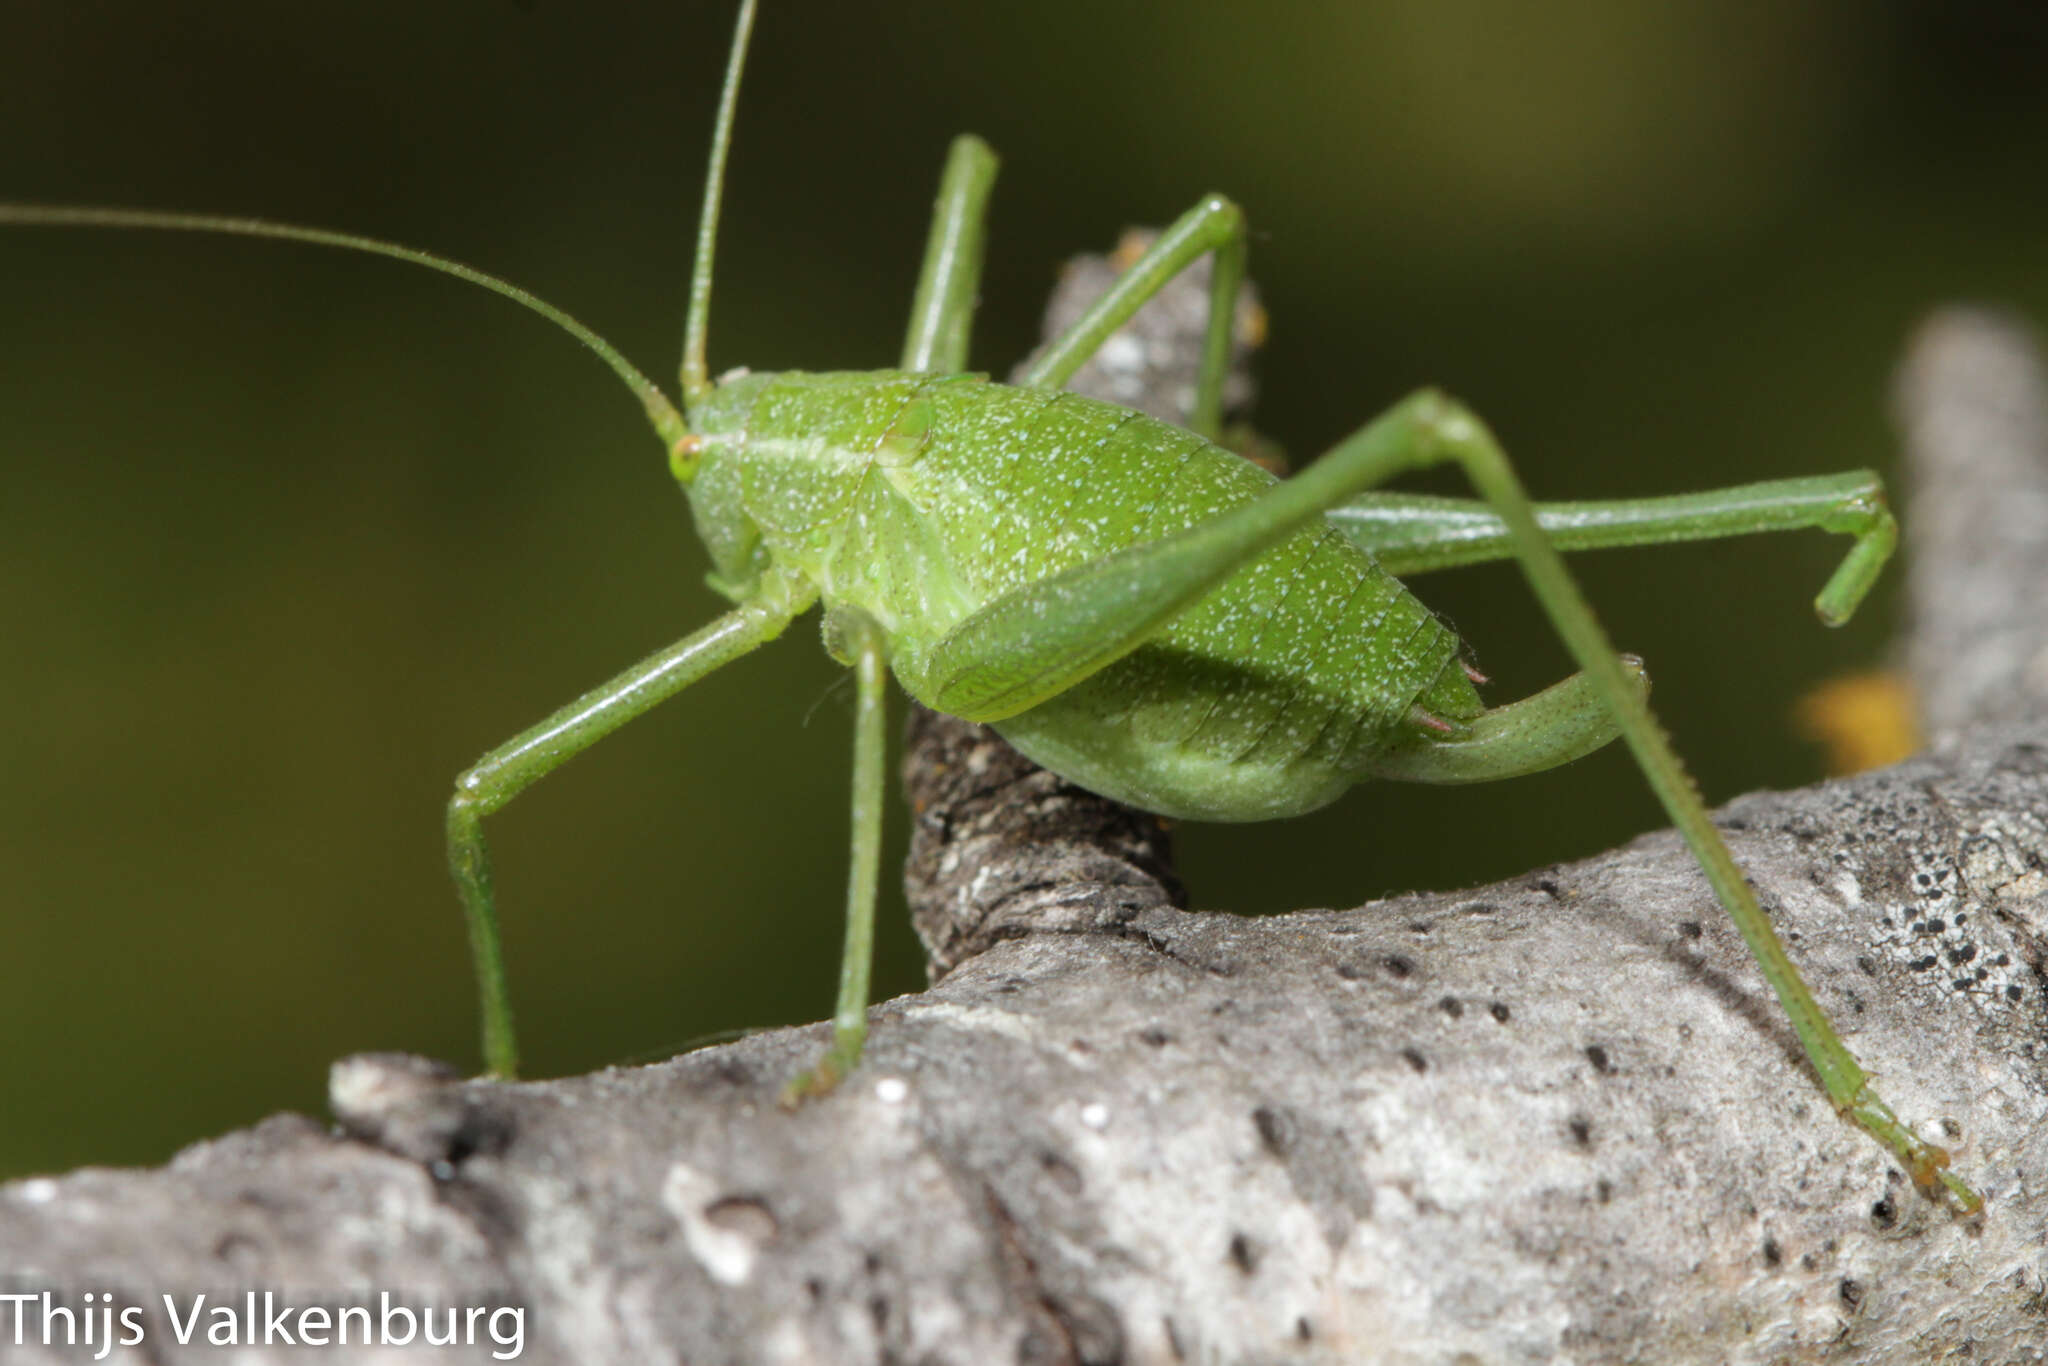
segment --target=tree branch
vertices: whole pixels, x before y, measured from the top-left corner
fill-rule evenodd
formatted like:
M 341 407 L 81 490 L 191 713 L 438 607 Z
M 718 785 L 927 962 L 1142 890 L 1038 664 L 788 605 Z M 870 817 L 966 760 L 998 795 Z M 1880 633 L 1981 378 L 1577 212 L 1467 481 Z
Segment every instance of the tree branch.
M 523 1306 L 525 1361 L 1620 1362 L 2038 1360 L 2043 1340 L 2040 1174 L 2048 1157 L 2043 950 L 2048 904 L 2048 441 L 2038 359 L 2024 335 L 1972 315 L 1943 315 L 1917 341 L 1901 392 L 1916 481 L 1911 662 L 1941 740 L 1933 752 L 1877 774 L 1733 802 L 1720 821 L 1794 954 L 1897 1110 L 1946 1141 L 1990 1207 L 1972 1220 L 1920 1197 L 1877 1145 L 1833 1115 L 1752 963 L 1674 835 L 1475 891 L 1402 896 L 1348 911 L 1256 918 L 1182 912 L 1159 830 L 928 719 L 908 768 L 918 826 L 911 896 L 940 984 L 875 1008 L 867 1062 L 832 1096 L 785 1112 L 777 1088 L 824 1044 L 825 1027 L 776 1031 L 653 1066 L 520 1086 L 461 1080 L 422 1060 L 374 1055 L 336 1064 L 331 1095 L 340 1132 L 291 1115 L 192 1148 L 161 1171 L 84 1171 L 0 1193 L 0 1245 L 23 1290 L 144 1306 L 150 1361 L 218 1359 L 217 1350 L 177 1347 L 157 1296 L 248 1290 Z

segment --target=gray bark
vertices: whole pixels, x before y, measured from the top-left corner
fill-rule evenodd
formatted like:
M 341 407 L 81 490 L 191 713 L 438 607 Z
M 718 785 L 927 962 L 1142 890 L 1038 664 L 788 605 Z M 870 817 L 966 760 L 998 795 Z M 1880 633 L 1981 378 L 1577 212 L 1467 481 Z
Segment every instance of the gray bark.
M 908 769 L 919 826 L 910 882 L 938 984 L 875 1008 L 867 1061 L 836 1093 L 788 1112 L 777 1090 L 824 1045 L 825 1027 L 773 1032 L 652 1066 L 518 1086 L 468 1081 L 423 1060 L 373 1055 L 335 1064 L 332 1128 L 291 1115 L 193 1147 L 160 1171 L 88 1171 L 0 1188 L 0 1261 L 20 1289 L 144 1306 L 148 1361 L 220 1360 L 216 1349 L 176 1346 L 158 1296 L 271 1290 L 299 1305 L 391 1291 L 413 1304 L 523 1306 L 525 1360 L 576 1362 L 1920 1362 L 2044 1360 L 2044 939 L 2048 920 L 2048 427 L 2033 344 L 2009 325 L 1953 313 L 1916 340 L 1900 391 L 1915 473 L 1912 668 L 1939 738 L 1930 753 L 1876 774 L 1732 802 L 1720 823 L 1817 993 L 1901 1115 L 1944 1141 L 1990 1204 L 1974 1219 L 1921 1196 L 1875 1143 L 1833 1115 L 1768 991 L 1683 847 L 1670 834 L 1478 891 L 1404 896 L 1346 911 L 1252 919 L 1181 911 L 1160 828 L 1027 767 L 968 727 L 922 718 Z M 79 1360 L 85 1353 L 8 1347 L 8 1360 Z

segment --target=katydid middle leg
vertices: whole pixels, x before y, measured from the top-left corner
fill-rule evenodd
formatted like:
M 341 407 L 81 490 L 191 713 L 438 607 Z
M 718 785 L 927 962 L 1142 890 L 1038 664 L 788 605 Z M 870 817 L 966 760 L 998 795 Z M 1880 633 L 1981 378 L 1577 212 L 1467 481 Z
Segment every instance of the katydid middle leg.
M 786 1105 L 829 1090 L 858 1062 L 865 1039 L 886 790 L 886 695 L 889 676 L 884 632 L 872 618 L 856 609 L 838 607 L 828 617 L 824 628 L 828 651 L 854 669 L 857 690 L 851 808 L 851 843 L 845 935 L 832 1043 L 816 1066 L 792 1079 L 782 1093 Z
M 871 976 L 875 906 L 878 898 L 885 785 L 887 656 L 885 636 L 877 622 L 854 609 L 840 609 L 828 616 L 825 632 L 829 652 L 855 670 L 857 692 L 852 793 L 851 845 L 846 922 L 832 1044 L 815 1066 L 791 1079 L 782 1093 L 786 1104 L 830 1090 L 858 1061 L 864 1043 Z M 906 371 L 954 372 L 964 367 L 984 252 L 986 206 L 997 168 L 996 156 L 980 139 L 964 134 L 953 141 L 941 179 L 901 363 Z

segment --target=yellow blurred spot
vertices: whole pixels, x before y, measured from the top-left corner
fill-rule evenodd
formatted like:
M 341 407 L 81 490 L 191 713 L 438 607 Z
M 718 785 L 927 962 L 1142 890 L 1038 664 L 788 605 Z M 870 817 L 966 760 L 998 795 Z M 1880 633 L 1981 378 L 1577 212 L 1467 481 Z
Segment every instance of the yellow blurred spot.
M 1254 300 L 1241 299 L 1236 320 L 1237 339 L 1240 344 L 1255 349 L 1263 347 L 1268 337 L 1269 316 L 1264 308 Z
M 1139 229 L 1126 229 L 1109 258 L 1119 271 L 1126 271 L 1136 264 L 1157 237 L 1157 232 Z
M 1837 777 L 1896 763 L 1917 751 L 1922 745 L 1912 691 L 1902 676 L 1886 671 L 1873 671 L 1840 676 L 1813 687 L 1795 706 L 1794 717 L 1799 733 L 1825 747 L 1827 772 Z

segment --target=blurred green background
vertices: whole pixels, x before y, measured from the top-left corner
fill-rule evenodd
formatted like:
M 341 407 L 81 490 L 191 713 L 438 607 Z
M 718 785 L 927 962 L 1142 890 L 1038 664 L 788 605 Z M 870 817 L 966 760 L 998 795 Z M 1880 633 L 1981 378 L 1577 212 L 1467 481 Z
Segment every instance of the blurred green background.
M 286 1106 L 319 1112 L 327 1061 L 355 1049 L 409 1048 L 474 1064 L 472 986 L 439 838 L 449 780 L 481 751 L 714 612 L 680 498 L 634 405 L 564 337 L 485 294 L 394 264 L 242 241 L 7 229 L 0 258 L 0 1173 L 163 1159 L 180 1144 Z M 2048 86 L 2041 7 L 2024 2 L 1566 3 L 892 5 L 782 1 L 763 16 L 739 126 L 713 326 L 713 367 L 874 367 L 895 357 L 939 159 L 951 133 L 977 130 L 1004 153 L 977 356 L 1002 371 L 1028 346 L 1058 261 L 1223 189 L 1247 205 L 1272 328 L 1258 421 L 1299 456 L 1318 450 L 1419 382 L 1445 383 L 1491 418 L 1540 496 L 1640 494 L 1892 461 L 1884 392 L 1903 337 L 1926 307 L 1961 295 L 2048 313 Z M 587 319 L 658 375 L 674 367 L 696 194 L 731 4 L 71 5 L 34 0 L 0 13 L 0 197 L 253 213 L 414 241 L 510 276 Z M 552 778 L 491 824 L 529 1070 L 546 1075 L 661 1054 L 707 1031 L 820 1018 L 832 992 L 845 853 L 848 696 L 806 624 Z M 1824 633 L 1806 606 L 1842 546 L 1817 535 L 1582 559 L 1588 588 L 1620 642 L 1650 658 L 1660 707 L 1713 798 L 1817 775 L 1787 717 L 1802 688 L 1883 657 L 1897 576 L 1848 631 Z M 1467 791 L 1368 788 L 1320 816 L 1277 826 L 1185 828 L 1180 847 L 1200 906 L 1262 911 L 1497 878 L 1595 850 L 1662 822 L 1623 760 L 1610 753 L 1561 773 Z M 1425 582 L 1510 698 L 1563 673 L 1563 657 L 1509 570 Z M 922 984 L 892 881 L 880 991 Z

